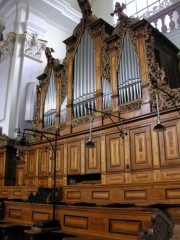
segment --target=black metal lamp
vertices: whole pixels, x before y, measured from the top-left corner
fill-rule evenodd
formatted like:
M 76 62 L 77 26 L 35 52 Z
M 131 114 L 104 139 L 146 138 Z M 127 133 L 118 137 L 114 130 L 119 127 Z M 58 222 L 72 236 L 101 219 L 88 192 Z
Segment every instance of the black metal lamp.
M 156 98 L 157 112 L 157 126 L 156 124 L 153 130 L 153 131 L 158 132 L 162 132 L 166 130 L 166 127 L 165 126 L 161 124 L 160 120 L 159 105 L 159 96 L 157 92 L 156 94 Z
M 91 114 L 89 118 L 90 120 L 90 128 L 89 139 L 87 143 L 85 145 L 86 148 L 95 148 L 95 145 L 93 141 L 92 143 L 92 121 L 93 117 Z

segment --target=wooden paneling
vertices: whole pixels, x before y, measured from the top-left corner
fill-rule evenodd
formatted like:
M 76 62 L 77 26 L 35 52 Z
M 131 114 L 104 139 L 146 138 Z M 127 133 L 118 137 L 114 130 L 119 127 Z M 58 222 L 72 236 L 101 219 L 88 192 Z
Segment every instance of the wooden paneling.
M 36 174 L 36 166 L 37 164 L 35 163 L 39 163 L 37 161 L 36 154 L 36 150 L 32 150 L 28 152 L 27 163 L 27 176 L 35 176 Z
M 24 162 L 21 164 L 17 164 L 16 169 L 16 185 L 19 186 L 23 186 L 25 183 L 25 164 Z
M 6 152 L 1 150 L 0 153 L 0 177 L 4 177 L 5 171 L 5 164 Z
M 146 126 L 144 127 L 138 128 L 131 130 L 130 131 L 130 141 L 131 155 L 132 169 L 134 170 L 141 169 L 145 169 L 152 168 L 153 165 L 152 152 L 151 137 L 150 126 Z
M 57 176 L 61 176 L 63 174 L 63 170 L 64 154 L 64 147 L 65 146 L 61 145 L 57 147 L 56 156 L 56 174 Z M 53 174 L 54 165 L 54 161 L 52 161 L 52 172 Z
M 100 137 L 98 138 L 93 138 L 93 142 L 95 143 L 95 148 L 92 148 L 86 149 L 86 161 L 85 159 L 86 163 L 85 165 L 86 169 L 86 173 L 88 174 L 89 173 L 100 173 L 101 167 L 100 168 L 101 164 L 100 166 L 101 160 L 101 146 Z
M 48 176 L 49 174 L 49 165 L 51 154 L 52 151 L 47 151 L 49 150 L 45 151 L 44 149 L 40 149 L 39 154 L 39 176 Z
M 81 147 L 80 142 L 75 142 L 73 143 L 69 143 L 68 146 L 68 174 L 72 175 L 75 174 L 80 174 L 81 158 Z
M 107 172 L 122 171 L 124 171 L 124 165 L 125 167 L 124 160 L 124 141 L 120 138 L 119 134 L 114 134 L 110 135 L 107 135 L 106 138 L 106 150 L 107 168 Z
M 178 120 L 174 120 L 167 123 L 166 124 L 166 131 L 162 133 L 159 134 L 159 142 L 160 160 L 161 166 L 167 166 L 165 167 L 171 166 L 180 165 L 180 123 Z

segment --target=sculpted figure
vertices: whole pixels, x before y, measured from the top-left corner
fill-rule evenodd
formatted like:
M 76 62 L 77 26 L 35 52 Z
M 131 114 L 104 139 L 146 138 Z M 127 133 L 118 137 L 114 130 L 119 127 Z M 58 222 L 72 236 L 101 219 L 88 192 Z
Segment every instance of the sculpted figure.
M 51 48 L 47 47 L 46 46 L 45 53 L 47 59 L 47 63 L 49 64 L 55 59 L 53 58 L 51 53 L 55 51 Z
M 121 20 L 127 17 L 126 14 L 123 13 L 123 11 L 126 7 L 127 6 L 123 3 L 121 4 L 118 2 L 116 2 L 115 6 L 115 10 L 114 10 L 112 14 L 111 12 L 111 16 L 117 15 L 118 16 L 118 20 Z
M 83 18 L 86 18 L 91 16 L 92 15 L 91 6 L 89 0 L 78 0 L 78 3 L 80 8 L 82 12 Z

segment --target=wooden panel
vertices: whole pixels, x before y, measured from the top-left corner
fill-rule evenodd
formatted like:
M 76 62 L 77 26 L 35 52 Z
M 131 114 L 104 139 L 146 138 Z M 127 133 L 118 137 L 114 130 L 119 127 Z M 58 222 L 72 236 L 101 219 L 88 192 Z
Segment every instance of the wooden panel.
M 92 199 L 110 199 L 110 192 L 108 191 L 92 191 Z
M 4 177 L 5 171 L 5 162 L 6 152 L 4 151 L 2 152 L 0 152 L 0 177 Z
M 180 199 L 180 188 L 176 189 L 166 189 L 165 193 L 166 191 L 166 198 L 169 199 Z
M 132 168 L 133 170 L 138 169 L 145 169 L 152 168 L 153 161 L 152 156 L 151 136 L 150 131 L 150 126 L 145 126 L 147 127 L 144 127 L 136 129 L 130 131 L 130 142 L 131 154 Z
M 109 220 L 110 232 L 113 233 L 122 233 L 137 234 L 141 229 L 142 228 L 141 223 L 140 221 L 127 221 L 111 219 Z
M 35 176 L 36 174 L 36 163 L 37 161 L 36 156 L 36 152 L 34 149 L 32 152 L 31 150 L 28 154 L 27 163 L 27 176 Z
M 175 120 L 167 123 L 166 124 L 166 131 L 162 133 L 159 134 L 160 152 L 160 160 L 161 166 L 166 166 L 179 165 L 180 163 L 180 121 L 176 120 Z
M 81 160 L 81 147 L 80 142 L 76 142 L 68 144 L 68 174 L 80 174 L 80 168 L 81 164 L 80 166 Z
M 69 227 L 79 228 L 84 229 L 88 229 L 88 217 L 75 216 L 65 215 L 64 216 L 64 226 Z
M 10 209 L 9 212 L 9 217 L 15 219 L 21 219 L 22 217 L 22 211 L 19 209 Z
M 114 134 L 106 136 L 106 143 L 107 149 L 106 147 L 107 165 L 107 172 L 122 171 L 124 171 L 124 141 L 120 138 L 119 134 Z
M 33 211 L 32 214 L 32 221 L 48 220 L 50 220 L 50 214 L 49 213 L 43 212 Z
M 67 199 L 80 199 L 81 197 L 81 191 L 67 191 Z
M 136 190 L 128 190 L 130 191 L 125 191 L 124 194 L 125 194 L 124 198 L 127 199 L 147 199 L 147 191 L 145 190 L 138 190 L 140 191 Z
M 48 176 L 49 174 L 49 163 L 52 152 L 52 151 L 49 150 L 45 151 L 44 149 L 40 149 L 39 166 L 39 176 Z
M 87 149 L 86 147 L 86 173 L 100 173 L 100 169 L 101 155 L 101 145 L 100 138 L 93 138 L 93 142 L 95 143 L 95 148 L 91 148 Z
M 64 155 L 64 149 L 63 145 L 59 146 L 58 146 L 56 154 L 56 174 L 58 175 L 62 175 L 63 173 L 63 169 Z
M 25 182 L 24 181 L 24 175 L 25 177 L 24 171 L 24 167 L 25 169 L 24 165 L 18 165 L 16 168 L 16 185 L 19 186 L 23 186 Z

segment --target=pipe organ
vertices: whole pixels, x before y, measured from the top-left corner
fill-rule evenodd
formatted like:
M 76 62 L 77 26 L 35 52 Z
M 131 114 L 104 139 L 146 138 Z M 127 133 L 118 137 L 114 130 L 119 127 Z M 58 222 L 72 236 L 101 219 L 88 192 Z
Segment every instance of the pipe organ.
M 39 81 L 36 114 L 32 125 L 33 129 L 41 130 L 54 133 L 58 131 L 56 158 L 56 186 L 62 188 L 62 194 L 60 202 L 56 210 L 62 226 L 62 230 L 100 236 L 105 235 L 111 239 L 136 239 L 137 234 L 148 232 L 146 228 L 158 225 L 158 218 L 151 222 L 154 206 L 167 212 L 168 216 L 161 215 L 162 225 L 165 230 L 166 238 L 159 234 L 156 239 L 170 239 L 170 234 L 167 229 L 167 225 L 172 227 L 171 222 L 178 225 L 180 216 L 179 200 L 180 192 L 180 146 L 180 119 L 179 114 L 180 104 L 179 99 L 180 83 L 177 54 L 180 50 L 168 40 L 145 20 L 139 20 L 122 16 L 115 27 L 111 26 L 102 19 L 98 19 L 94 16 L 85 15 L 81 20 L 70 37 L 64 41 L 67 49 L 63 65 L 49 55 L 46 67 L 43 74 L 38 77 Z M 47 153 L 42 149 L 47 139 L 43 139 L 31 141 L 31 149 L 25 154 L 21 153 L 23 160 L 16 164 L 16 175 L 19 183 L 24 183 L 23 188 L 38 187 L 46 187 L 51 188 L 53 184 L 53 162 L 50 158 L 51 153 Z M 167 129 L 163 132 L 154 132 L 153 129 L 157 122 L 156 94 L 158 90 L 160 100 L 158 108 L 162 123 Z M 91 115 L 91 139 L 96 146 L 93 148 L 85 148 L 89 138 L 89 121 Z M 15 206 L 12 205 L 11 215 L 6 214 L 6 219 L 11 220 L 16 218 Z M 3 152 L 0 148 L 0 161 L 4 163 Z M 122 135 L 122 128 L 126 130 L 127 135 Z M 37 214 L 37 218 L 43 218 L 43 214 Z M 25 210 L 29 205 L 22 203 Z M 18 213 L 23 210 L 17 205 Z M 0 163 L 0 173 L 4 170 Z M 171 66 L 168 71 L 164 66 Z M 18 214 L 18 220 L 23 214 Z M 17 191 L 18 197 L 22 194 Z M 10 203 L 7 209 L 11 209 Z M 137 214 L 137 218 L 132 212 Z M 33 222 L 32 218 L 29 223 Z

